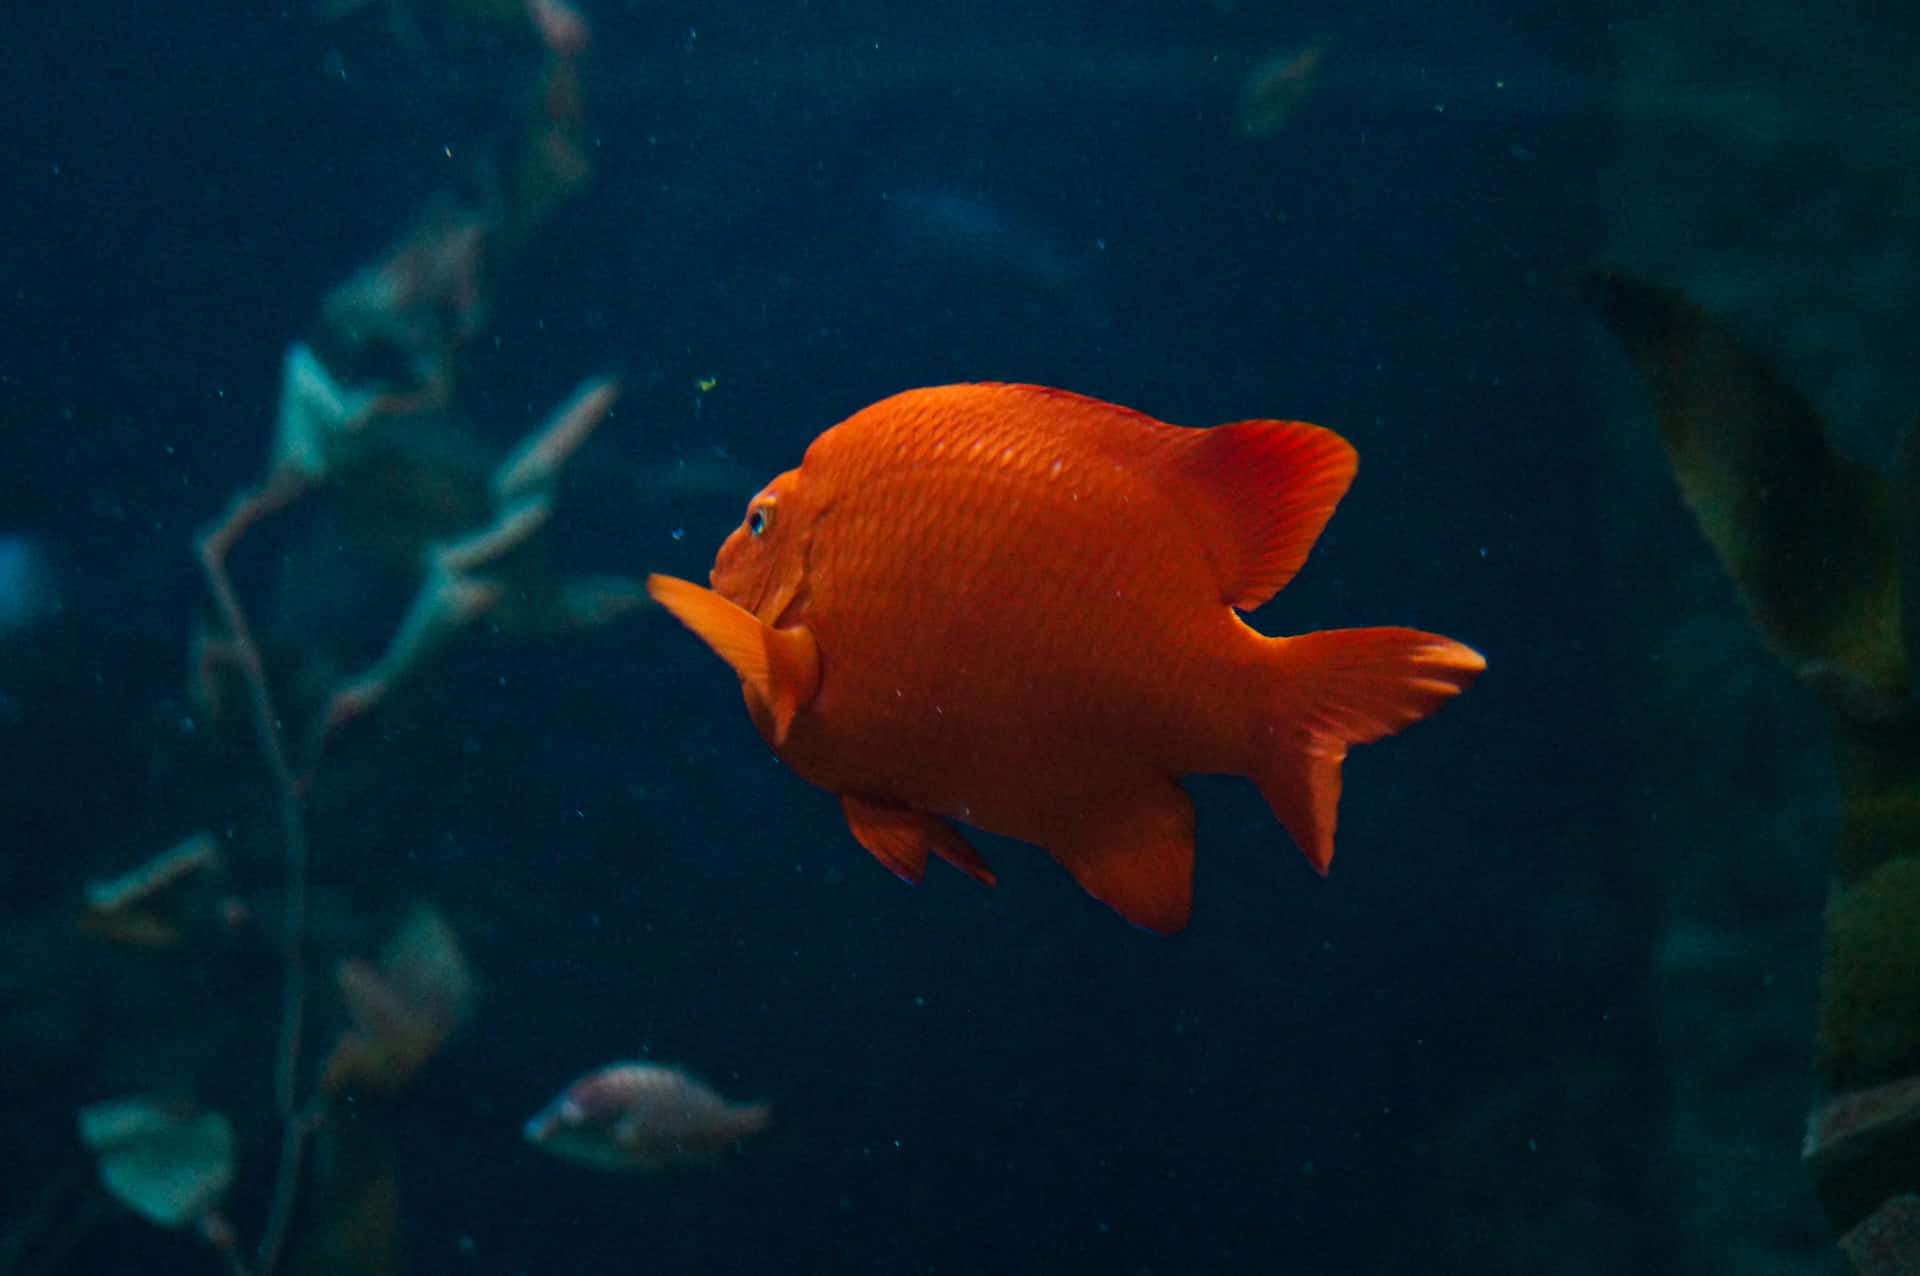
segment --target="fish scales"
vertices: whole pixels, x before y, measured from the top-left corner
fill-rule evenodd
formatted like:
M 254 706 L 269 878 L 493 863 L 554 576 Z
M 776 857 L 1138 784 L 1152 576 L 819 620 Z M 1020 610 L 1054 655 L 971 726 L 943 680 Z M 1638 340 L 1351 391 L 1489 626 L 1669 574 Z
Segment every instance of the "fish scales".
M 1223 678 L 1220 662 L 1162 665 L 1156 655 L 1198 621 L 1225 634 L 1231 616 L 1196 614 L 1218 591 L 1192 575 L 1150 590 L 1136 587 L 1153 570 L 1198 554 L 1161 493 L 1135 472 L 1063 440 L 1020 438 L 1009 422 L 988 420 L 967 433 L 910 420 L 882 426 L 906 437 L 902 447 L 862 450 L 885 461 L 853 464 L 815 530 L 811 571 L 815 592 L 807 618 L 823 652 L 818 724 L 833 724 L 840 734 L 830 741 L 798 722 L 791 746 L 803 775 L 831 791 L 881 792 L 960 817 L 1030 824 L 1112 768 L 1085 765 L 1087 752 L 1128 740 L 1129 780 L 1167 773 L 1176 758 L 1215 769 L 1223 745 L 1208 722 L 1182 712 L 1201 680 Z M 1043 554 L 1060 569 L 1024 574 L 1010 588 L 1005 566 Z M 1037 773 L 1049 779 L 1044 788 L 1011 782 Z M 1106 659 L 1085 660 L 1088 641 L 1097 641 Z M 806 463 L 836 464 L 831 451 Z

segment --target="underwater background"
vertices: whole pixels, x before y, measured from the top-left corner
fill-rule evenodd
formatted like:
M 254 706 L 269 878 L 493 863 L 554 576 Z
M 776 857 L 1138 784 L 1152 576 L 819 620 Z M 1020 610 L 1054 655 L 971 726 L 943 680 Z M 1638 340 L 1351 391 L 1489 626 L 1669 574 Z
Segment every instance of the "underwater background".
M 1919 403 L 1913 14 L 1895 5 L 1004 3 L 593 3 L 580 47 L 551 7 L 458 0 L 33 8 L 10 17 L 0 188 L 0 810 L 0 1273 L 260 1270 L 370 1272 L 1825 1272 L 1845 1269 L 1799 1155 L 1814 1080 L 1815 1008 L 1837 784 L 1819 706 L 1769 652 L 1678 495 L 1636 372 L 1569 287 L 1591 265 L 1625 266 L 1721 313 L 1819 407 L 1842 450 L 1883 465 Z M 1172 939 L 1129 928 L 1034 848 L 975 834 L 1000 881 L 990 892 L 937 864 L 917 888 L 898 883 L 849 837 L 836 802 L 787 773 L 754 734 L 729 671 L 660 610 L 626 604 L 569 624 L 480 614 L 330 737 L 295 802 L 308 847 L 306 899 L 291 903 L 283 817 L 194 543 L 268 469 L 290 346 L 305 340 L 342 384 L 432 384 L 442 445 L 351 458 L 236 539 L 229 563 L 292 739 L 343 679 L 377 660 L 415 597 L 421 536 L 382 480 L 443 514 L 472 454 L 502 457 L 588 377 L 618 377 L 621 395 L 543 498 L 539 579 L 704 575 L 748 497 L 830 424 L 899 389 L 964 380 L 1035 381 L 1106 398 L 1188 426 L 1274 415 L 1327 425 L 1359 449 L 1360 475 L 1298 578 L 1252 620 L 1270 634 L 1374 623 L 1427 627 L 1482 650 L 1488 673 L 1435 719 L 1349 757 L 1337 861 L 1321 881 L 1243 780 L 1199 777 L 1194 918 Z M 424 906 L 453 931 L 476 992 L 407 1075 L 308 1107 L 284 1253 L 261 1259 L 289 1124 L 274 1090 L 285 1025 L 287 919 L 299 908 L 305 1032 L 289 1064 L 304 1095 L 357 1017 L 337 971 L 376 954 Z M 621 1059 L 672 1064 L 775 1115 L 720 1163 L 653 1175 L 600 1172 L 548 1156 L 521 1127 L 574 1077 Z M 128 1094 L 226 1116 L 234 1141 L 215 1205 L 159 1227 L 101 1185 L 75 1114 Z M 453 206 L 488 228 L 489 257 L 424 323 L 438 334 L 350 365 L 323 299 L 421 237 L 466 269 L 431 210 Z M 217 847 L 131 927 L 89 894 L 199 830 Z

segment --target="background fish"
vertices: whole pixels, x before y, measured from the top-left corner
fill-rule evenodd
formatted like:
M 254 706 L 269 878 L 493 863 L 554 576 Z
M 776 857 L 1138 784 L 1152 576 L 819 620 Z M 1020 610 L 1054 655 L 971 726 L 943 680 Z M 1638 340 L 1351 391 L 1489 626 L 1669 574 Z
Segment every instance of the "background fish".
M 575 1080 L 560 1096 L 525 1124 L 525 1138 L 560 1158 L 602 1169 L 662 1170 L 680 1165 L 712 1165 L 741 1138 L 763 1131 L 771 1121 L 771 1104 L 732 1104 L 699 1081 L 678 1069 L 650 1064 L 613 1064 Z
M 1022 293 L 1046 299 L 1085 330 L 1101 331 L 1111 327 L 1112 316 L 1101 282 L 1102 249 L 1098 243 L 1078 244 L 1039 216 L 1017 214 L 1002 204 L 943 186 L 911 186 L 881 192 L 895 278 L 900 286 L 977 292 L 984 287 L 1016 299 Z
M 1190 914 L 1194 809 L 1176 780 L 1196 772 L 1247 775 L 1319 872 L 1330 862 L 1344 751 L 1423 718 L 1474 680 L 1485 662 L 1461 643 L 1415 630 L 1382 627 L 1267 638 L 1234 615 L 1264 603 L 1295 574 L 1355 472 L 1355 452 L 1338 434 L 1302 422 L 1250 421 L 1203 431 L 1171 426 L 1112 404 L 1040 386 L 977 384 L 914 390 L 877 403 L 818 437 L 801 463 L 757 494 L 716 558 L 710 590 L 666 576 L 650 577 L 649 592 L 735 668 L 756 726 L 797 774 L 839 796 L 854 837 L 901 878 L 918 881 L 930 851 L 989 885 L 994 875 L 947 819 L 1036 843 L 1068 868 L 1084 888 L 1141 927 L 1177 932 Z

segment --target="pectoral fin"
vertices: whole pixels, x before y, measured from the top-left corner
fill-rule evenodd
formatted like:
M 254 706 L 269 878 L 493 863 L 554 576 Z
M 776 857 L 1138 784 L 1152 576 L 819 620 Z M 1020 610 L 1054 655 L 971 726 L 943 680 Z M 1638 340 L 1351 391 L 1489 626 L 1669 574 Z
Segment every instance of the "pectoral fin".
M 820 683 L 820 659 L 816 641 L 806 627 L 775 628 L 710 589 L 673 577 L 655 574 L 646 579 L 649 595 L 711 647 L 737 674 L 750 695 L 766 706 L 774 727 L 774 744 L 784 744 L 795 713 L 815 697 Z

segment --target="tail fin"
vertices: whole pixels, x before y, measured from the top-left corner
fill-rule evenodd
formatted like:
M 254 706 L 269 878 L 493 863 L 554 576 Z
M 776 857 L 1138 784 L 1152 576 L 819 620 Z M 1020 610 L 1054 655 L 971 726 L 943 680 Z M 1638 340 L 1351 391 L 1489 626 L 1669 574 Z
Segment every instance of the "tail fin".
M 1485 660 L 1472 649 L 1444 637 L 1410 629 L 1385 627 L 1326 631 L 1275 640 L 1282 704 L 1275 722 L 1275 745 L 1251 776 L 1274 813 L 1317 871 L 1325 876 L 1332 856 L 1342 765 L 1349 745 L 1377 740 L 1431 715 L 1445 702 L 1468 687 L 1485 667 Z

